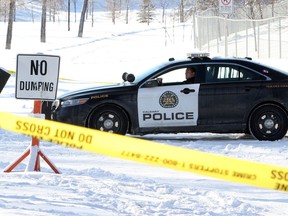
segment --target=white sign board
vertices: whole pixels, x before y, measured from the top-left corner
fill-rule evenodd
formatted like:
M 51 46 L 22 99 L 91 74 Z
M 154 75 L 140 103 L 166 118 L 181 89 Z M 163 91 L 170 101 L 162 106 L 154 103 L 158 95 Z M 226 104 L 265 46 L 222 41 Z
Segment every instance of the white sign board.
M 219 0 L 219 11 L 220 13 L 229 14 L 233 13 L 233 0 Z
M 60 56 L 44 55 L 38 55 L 22 54 L 18 54 L 17 57 L 16 80 L 16 98 L 19 99 L 49 100 L 56 99 L 57 90 L 58 86 L 59 70 L 60 64 Z

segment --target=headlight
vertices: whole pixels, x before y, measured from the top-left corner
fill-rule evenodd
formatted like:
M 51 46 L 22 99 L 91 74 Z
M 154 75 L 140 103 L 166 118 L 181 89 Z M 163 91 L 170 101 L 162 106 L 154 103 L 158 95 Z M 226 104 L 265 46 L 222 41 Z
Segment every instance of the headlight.
M 51 107 L 52 107 L 52 110 L 56 110 L 59 106 L 60 104 L 60 100 L 54 100 Z
M 81 99 L 77 99 L 62 101 L 61 103 L 61 107 L 65 107 L 74 106 L 86 103 L 89 99 L 90 98 L 79 98 Z

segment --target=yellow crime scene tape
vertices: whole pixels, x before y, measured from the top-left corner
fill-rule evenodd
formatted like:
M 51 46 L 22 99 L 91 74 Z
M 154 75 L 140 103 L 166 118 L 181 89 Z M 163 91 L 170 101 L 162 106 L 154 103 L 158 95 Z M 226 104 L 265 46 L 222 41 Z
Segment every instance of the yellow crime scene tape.
M 12 74 L 16 74 L 16 71 L 12 70 L 8 70 L 9 73 Z
M 71 79 L 69 78 L 59 77 L 59 80 L 64 81 L 79 82 L 79 80 Z M 117 84 L 117 82 L 105 82 L 107 81 L 103 82 L 105 81 L 101 82 L 97 82 L 89 81 L 89 82 L 89 83 L 106 84 Z M 12 76 L 12 74 L 16 74 L 16 71 L 12 70 L 8 70 L 8 71 Z M 88 82 L 88 81 L 86 81 L 84 82 Z
M 95 153 L 129 160 L 139 162 L 146 164 L 164 167 L 176 170 L 185 171 L 229 181 L 241 183 L 259 187 L 281 191 L 288 192 L 288 168 L 281 167 L 247 161 L 184 148 L 172 146 L 141 139 L 103 132 L 83 127 L 66 124 L 32 117 L 19 116 L 11 113 L 4 112 L 0 112 L 0 128 L 11 131 L 31 136 L 68 147 Z

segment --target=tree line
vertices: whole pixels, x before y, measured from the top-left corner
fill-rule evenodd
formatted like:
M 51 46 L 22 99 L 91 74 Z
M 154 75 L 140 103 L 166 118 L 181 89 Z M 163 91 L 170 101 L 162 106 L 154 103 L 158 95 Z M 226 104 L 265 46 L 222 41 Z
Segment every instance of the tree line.
M 79 24 L 78 37 L 82 37 L 84 29 L 85 20 L 91 19 L 93 26 L 94 20 L 94 14 L 96 6 L 97 6 L 109 12 L 113 24 L 116 24 L 117 19 L 124 13 L 125 23 L 129 25 L 129 14 L 132 9 L 136 9 L 138 12 L 137 22 L 150 24 L 154 20 L 156 8 L 157 9 L 161 10 L 162 23 L 165 21 L 166 11 L 168 9 L 174 9 L 175 13 L 174 14 L 179 22 L 185 22 L 190 19 L 193 15 L 201 13 L 208 10 L 214 10 L 216 15 L 219 10 L 219 0 L 207 0 L 203 1 L 197 0 L 106 0 L 102 1 L 92 0 L 0 0 L 0 21 L 8 23 L 6 39 L 6 49 L 11 49 L 13 22 L 17 21 L 16 16 L 17 10 L 22 9 L 26 9 L 30 11 L 31 17 L 31 21 L 34 22 L 34 15 L 37 6 L 41 8 L 41 30 L 40 41 L 44 43 L 46 42 L 46 24 L 47 20 L 55 22 L 57 15 L 61 12 L 67 12 L 67 29 L 70 31 L 71 18 L 74 12 L 74 22 L 78 22 L 76 15 L 78 11 L 77 6 L 82 6 Z M 234 7 L 243 8 L 246 14 L 246 18 L 255 19 L 259 19 L 263 18 L 263 8 L 269 4 L 272 8 L 272 18 L 275 14 L 274 7 L 275 4 L 288 0 L 233 0 Z M 234 13 L 228 16 L 233 17 Z

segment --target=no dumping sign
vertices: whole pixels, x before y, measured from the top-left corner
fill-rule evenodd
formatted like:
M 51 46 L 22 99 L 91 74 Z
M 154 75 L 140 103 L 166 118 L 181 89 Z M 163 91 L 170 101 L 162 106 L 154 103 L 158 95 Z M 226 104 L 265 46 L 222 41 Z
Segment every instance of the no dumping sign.
M 58 83 L 59 72 L 60 60 L 60 56 L 44 55 L 38 55 L 22 54 L 18 54 L 17 57 L 16 80 L 16 98 L 19 99 L 49 100 L 53 100 L 56 98 Z

